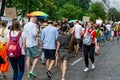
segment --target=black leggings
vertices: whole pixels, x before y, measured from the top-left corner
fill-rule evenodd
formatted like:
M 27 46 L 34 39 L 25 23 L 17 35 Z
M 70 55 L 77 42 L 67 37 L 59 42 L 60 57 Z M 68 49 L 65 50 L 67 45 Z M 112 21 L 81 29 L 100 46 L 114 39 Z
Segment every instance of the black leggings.
M 94 56 L 95 48 L 95 44 L 91 44 L 90 46 L 84 45 L 84 58 L 86 67 L 90 66 L 89 65 L 89 56 L 91 61 L 93 64 L 94 62 Z

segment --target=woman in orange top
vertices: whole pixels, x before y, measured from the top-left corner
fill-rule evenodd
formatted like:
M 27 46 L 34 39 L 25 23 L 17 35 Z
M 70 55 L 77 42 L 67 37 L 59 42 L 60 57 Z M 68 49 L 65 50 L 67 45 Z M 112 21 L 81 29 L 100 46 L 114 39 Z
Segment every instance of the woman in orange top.
M 7 45 L 7 35 L 9 31 L 7 28 L 7 21 L 2 21 L 2 28 L 0 30 L 0 47 L 1 45 L 0 50 L 0 55 L 3 59 L 5 62 L 6 63 L 0 64 L 0 69 L 1 77 L 3 78 L 7 77 L 5 75 L 5 71 L 6 73 L 8 70 L 8 64 L 9 66 L 7 59 L 7 55 L 6 51 Z

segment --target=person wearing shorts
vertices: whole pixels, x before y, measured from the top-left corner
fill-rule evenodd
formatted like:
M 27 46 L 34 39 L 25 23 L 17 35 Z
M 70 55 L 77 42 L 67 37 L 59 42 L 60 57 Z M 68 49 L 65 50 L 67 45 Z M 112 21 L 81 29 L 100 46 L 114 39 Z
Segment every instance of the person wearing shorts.
M 71 33 L 73 33 L 73 31 L 69 34 L 66 33 L 67 27 L 67 25 L 62 25 L 60 31 L 61 29 L 61 34 L 58 36 L 57 41 L 57 45 L 56 54 L 58 54 L 59 58 L 61 61 L 61 65 L 62 77 L 61 75 L 62 79 L 63 80 L 65 80 L 65 76 L 67 67 L 67 61 L 69 57 L 69 46 L 68 48 L 70 40 L 70 39 L 72 35 Z
M 76 21 L 74 26 L 75 32 L 74 45 L 74 47 L 76 55 L 78 55 L 78 53 L 80 42 L 82 34 L 82 27 L 79 23 L 79 21 Z
M 52 67 L 54 66 L 55 61 L 55 57 L 56 53 L 55 55 L 56 49 L 56 42 L 58 35 L 58 29 L 56 27 L 52 26 L 53 22 L 52 21 L 48 21 L 48 26 L 43 29 L 41 33 L 41 40 L 43 44 L 43 50 L 45 54 L 46 64 L 47 69 L 46 73 L 49 79 L 50 78 L 52 77 L 51 72 Z
M 37 42 L 36 38 L 38 34 L 38 31 L 36 30 L 38 30 L 36 26 L 38 25 L 35 24 L 37 17 L 31 17 L 30 20 L 30 22 L 26 23 L 24 26 L 23 32 L 24 31 L 26 36 L 26 40 L 27 54 L 26 62 L 27 70 L 27 76 L 28 78 L 34 76 L 36 77 L 37 76 L 35 72 L 34 71 L 35 68 L 38 62 L 39 58 L 38 44 L 38 40 Z M 31 69 L 30 68 L 30 62 L 32 57 L 33 59 L 33 63 Z

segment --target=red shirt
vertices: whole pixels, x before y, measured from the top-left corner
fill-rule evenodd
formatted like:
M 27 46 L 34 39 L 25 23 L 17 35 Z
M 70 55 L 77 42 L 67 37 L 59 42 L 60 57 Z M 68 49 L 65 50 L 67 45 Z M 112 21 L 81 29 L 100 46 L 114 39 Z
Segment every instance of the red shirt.
M 89 30 L 87 31 L 91 34 L 92 38 L 92 42 L 95 43 L 95 39 L 97 36 L 96 30 Z M 87 30 L 84 30 L 84 35 L 86 31 Z

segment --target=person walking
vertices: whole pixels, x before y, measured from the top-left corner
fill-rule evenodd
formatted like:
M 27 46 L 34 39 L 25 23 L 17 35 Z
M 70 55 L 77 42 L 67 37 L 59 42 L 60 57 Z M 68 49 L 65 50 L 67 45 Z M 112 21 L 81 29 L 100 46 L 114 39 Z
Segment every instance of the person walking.
M 120 22 L 118 26 L 117 37 L 117 41 L 119 44 L 120 38 L 119 40 L 120 36 Z
M 79 21 L 76 21 L 74 28 L 75 30 L 75 34 L 74 43 L 74 47 L 76 55 L 78 55 L 78 51 L 80 46 L 80 44 L 82 33 L 82 27 L 83 26 L 79 25 Z
M 94 56 L 95 51 L 95 47 L 99 47 L 97 45 L 97 37 L 96 39 L 97 35 L 96 30 L 95 30 L 91 27 L 91 23 L 88 23 L 84 32 L 83 42 L 84 46 L 84 59 L 86 67 L 84 70 L 86 73 L 89 69 L 89 56 L 92 63 L 92 69 L 95 69 Z
M 51 77 L 52 79 L 51 70 L 55 62 L 55 58 L 56 46 L 56 42 L 58 35 L 58 29 L 52 25 L 54 23 L 52 21 L 48 21 L 48 26 L 42 30 L 41 36 L 41 40 L 43 44 L 43 50 L 45 54 L 46 64 L 47 69 L 46 73 L 50 79 Z
M 38 62 L 40 54 L 39 56 L 38 45 L 38 43 L 37 38 L 36 38 L 38 34 L 38 30 L 36 26 L 38 26 L 34 23 L 36 23 L 37 17 L 31 17 L 30 20 L 30 22 L 26 23 L 23 30 L 25 33 L 26 37 L 26 41 L 27 53 L 26 63 L 27 69 L 26 67 L 27 71 L 27 76 L 28 78 L 32 76 L 36 77 L 37 76 L 34 70 Z M 31 69 L 30 68 L 30 63 L 32 56 L 33 58 L 33 63 Z
M 9 53 L 9 52 L 11 53 L 9 54 L 8 55 L 9 60 L 14 72 L 13 75 L 13 80 L 22 80 L 23 75 L 25 70 L 25 59 L 26 45 L 26 39 L 25 34 L 26 33 L 22 32 L 19 21 L 17 20 L 15 20 L 12 24 L 12 26 L 11 26 L 9 34 L 7 36 L 8 40 L 7 44 L 8 42 L 7 46 L 8 44 L 7 49 L 7 53 Z M 14 50 L 12 49 L 17 50 L 14 46 L 13 46 L 11 41 L 14 41 L 12 40 L 17 40 L 18 43 L 20 48 L 19 47 L 20 50 L 20 56 L 18 57 L 14 57 L 10 55 L 13 54 L 13 53 L 9 51 L 11 50 L 10 49 Z M 17 48 L 18 48 L 18 46 L 15 44 Z M 10 48 L 11 46 L 15 48 Z M 18 52 L 16 56 L 19 54 Z
M 73 33 L 73 32 L 72 30 L 70 34 L 68 34 L 67 33 L 66 29 L 67 31 L 67 25 L 63 24 L 65 25 L 62 25 L 60 31 L 61 29 L 61 34 L 58 36 L 57 41 L 57 46 L 56 53 L 59 57 L 61 62 L 61 66 L 62 76 L 61 75 L 62 79 L 63 80 L 65 80 L 66 71 L 67 67 L 67 61 L 69 57 L 69 45 L 70 39 L 72 35 L 71 33 Z
M 5 61 L 4 62 L 3 64 L 0 64 L 0 71 L 1 79 L 6 78 L 6 77 L 5 73 L 8 72 L 9 64 L 7 60 L 7 51 L 6 53 L 7 47 L 7 35 L 9 31 L 7 28 L 7 22 L 6 21 L 2 21 L 1 26 L 2 24 L 2 28 L 0 28 L 0 54 L 1 58 Z

